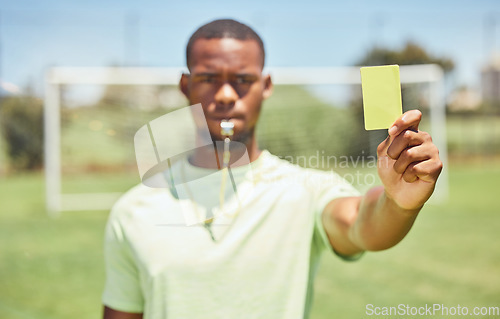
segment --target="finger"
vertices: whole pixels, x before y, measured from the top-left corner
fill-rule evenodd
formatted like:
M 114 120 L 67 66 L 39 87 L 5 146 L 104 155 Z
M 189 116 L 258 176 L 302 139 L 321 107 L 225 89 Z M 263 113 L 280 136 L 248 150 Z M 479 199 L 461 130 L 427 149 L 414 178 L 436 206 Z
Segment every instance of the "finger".
M 432 156 L 433 150 L 431 146 L 424 145 L 414 146 L 415 147 L 408 148 L 402 151 L 398 159 L 394 164 L 393 169 L 399 174 L 403 174 L 410 164 L 430 159 Z
M 387 151 L 391 144 L 394 138 L 395 137 L 388 136 L 385 140 L 380 143 L 377 148 L 377 153 L 378 157 L 386 156 L 387 155 Z
M 411 110 L 406 112 L 393 123 L 390 128 L 388 132 L 390 136 L 396 136 L 406 129 L 409 129 L 414 131 L 418 131 L 418 126 L 421 120 L 422 114 L 419 110 Z
M 420 145 L 426 142 L 432 142 L 432 139 L 428 133 L 422 131 L 416 132 L 409 130 L 405 130 L 395 137 L 393 141 L 387 150 L 387 155 L 393 159 L 398 159 L 402 151 L 409 147 Z
M 411 183 L 412 183 L 419 179 L 418 178 L 417 174 L 414 169 L 415 167 L 418 163 L 411 163 L 406 169 L 403 174 L 402 177 L 406 182 Z
M 428 160 L 414 163 L 410 164 L 405 171 L 402 176 L 405 181 L 411 183 L 419 179 L 423 181 L 431 183 L 435 183 L 438 177 L 442 170 L 443 164 L 439 159 Z

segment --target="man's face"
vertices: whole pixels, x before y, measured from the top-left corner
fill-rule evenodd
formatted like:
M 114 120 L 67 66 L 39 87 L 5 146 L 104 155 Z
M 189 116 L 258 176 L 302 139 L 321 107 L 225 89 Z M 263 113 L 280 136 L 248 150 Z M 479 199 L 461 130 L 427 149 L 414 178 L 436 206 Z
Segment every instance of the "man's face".
M 234 123 L 234 140 L 246 142 L 249 137 L 253 136 L 255 128 L 260 112 L 262 101 L 271 94 L 272 86 L 269 76 L 262 76 L 262 56 L 257 42 L 253 40 L 240 40 L 228 38 L 220 39 L 197 39 L 192 48 L 191 58 L 188 62 L 190 67 L 190 75 L 184 75 L 180 83 L 181 89 L 188 99 L 191 105 L 201 103 L 212 138 L 219 140 L 223 139 L 220 133 L 220 122 L 225 119 Z

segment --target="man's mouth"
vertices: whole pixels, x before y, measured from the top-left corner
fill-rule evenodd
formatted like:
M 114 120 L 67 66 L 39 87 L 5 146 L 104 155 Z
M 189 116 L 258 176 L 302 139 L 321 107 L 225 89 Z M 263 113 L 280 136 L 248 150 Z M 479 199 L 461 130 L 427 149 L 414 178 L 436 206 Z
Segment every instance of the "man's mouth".
M 219 116 L 207 116 L 207 120 L 215 121 L 217 122 L 228 121 L 232 122 L 237 121 L 241 121 L 242 119 L 242 117 L 233 115 L 223 115 Z

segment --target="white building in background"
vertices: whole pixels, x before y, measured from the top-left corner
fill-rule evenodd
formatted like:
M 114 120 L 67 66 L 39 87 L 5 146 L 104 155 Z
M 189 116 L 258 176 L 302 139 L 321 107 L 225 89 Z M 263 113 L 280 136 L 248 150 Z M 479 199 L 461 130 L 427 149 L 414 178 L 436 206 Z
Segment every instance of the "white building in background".
M 482 69 L 481 72 L 482 98 L 485 103 L 500 103 L 500 54 L 496 54 Z
M 477 89 L 468 87 L 461 87 L 454 90 L 448 97 L 447 101 L 448 109 L 451 111 L 472 111 L 476 110 L 481 106 L 482 100 L 481 91 Z

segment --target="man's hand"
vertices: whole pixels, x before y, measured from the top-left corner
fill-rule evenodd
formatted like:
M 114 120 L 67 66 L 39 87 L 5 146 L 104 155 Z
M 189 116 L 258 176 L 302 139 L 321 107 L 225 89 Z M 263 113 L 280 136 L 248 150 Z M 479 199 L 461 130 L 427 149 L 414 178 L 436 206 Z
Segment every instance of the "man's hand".
M 439 158 L 437 148 L 433 143 L 429 134 L 418 130 L 421 114 L 417 109 L 405 113 L 395 121 L 389 132 L 388 138 L 380 144 L 377 150 L 378 154 L 378 172 L 384 186 L 371 188 L 363 197 L 348 197 L 335 199 L 327 205 L 322 215 L 324 227 L 333 249 L 343 255 L 353 255 L 364 250 L 382 250 L 392 247 L 402 240 L 411 228 L 421 208 L 431 195 L 438 177 L 442 169 L 442 163 Z
M 395 121 L 389 130 L 389 136 L 379 145 L 377 150 L 378 156 L 378 173 L 385 188 L 385 192 L 387 197 L 395 202 L 401 208 L 407 210 L 419 210 L 430 197 L 434 189 L 438 177 L 442 169 L 442 163 L 439 158 L 439 152 L 437 148 L 433 143 L 431 137 L 428 133 L 417 130 L 422 116 L 420 111 L 416 110 L 412 110 L 405 113 Z

